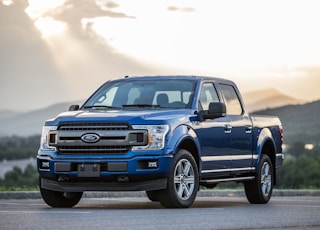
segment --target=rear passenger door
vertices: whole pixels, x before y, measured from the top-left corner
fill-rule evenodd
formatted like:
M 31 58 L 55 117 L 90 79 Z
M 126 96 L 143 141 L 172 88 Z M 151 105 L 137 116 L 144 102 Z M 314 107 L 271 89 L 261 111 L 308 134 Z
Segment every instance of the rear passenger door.
M 252 124 L 249 116 L 245 113 L 238 95 L 237 91 L 233 85 L 225 84 L 219 84 L 219 87 L 226 105 L 226 110 L 227 116 L 230 120 L 230 126 L 231 146 L 230 150 L 232 155 L 231 170 L 238 173 L 243 173 L 252 170 L 252 142 L 253 138 L 252 133 Z

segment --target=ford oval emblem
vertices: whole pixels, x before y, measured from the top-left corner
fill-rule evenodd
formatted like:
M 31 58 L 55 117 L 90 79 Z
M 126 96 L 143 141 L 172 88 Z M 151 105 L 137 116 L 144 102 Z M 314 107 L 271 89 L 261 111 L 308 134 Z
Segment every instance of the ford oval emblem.
M 100 140 L 100 136 L 97 134 L 92 133 L 88 133 L 86 134 L 85 134 L 81 136 L 81 140 L 86 143 L 95 143 L 99 141 Z

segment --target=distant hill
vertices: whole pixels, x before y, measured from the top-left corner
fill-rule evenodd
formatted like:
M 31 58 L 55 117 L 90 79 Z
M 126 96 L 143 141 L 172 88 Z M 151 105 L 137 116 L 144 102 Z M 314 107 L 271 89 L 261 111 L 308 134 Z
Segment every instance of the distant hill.
M 0 111 L 0 120 L 16 116 L 18 113 L 19 115 L 19 112 L 8 110 L 4 110 Z
M 319 117 L 320 109 L 320 101 L 313 102 L 301 105 L 292 105 L 284 106 L 279 108 L 269 109 L 253 112 L 252 114 L 270 115 L 274 115 L 279 117 L 282 122 L 284 130 L 284 140 L 286 143 L 299 142 L 318 144 L 320 143 L 320 121 Z
M 40 135 L 44 121 L 54 117 L 60 113 L 68 110 L 69 106 L 72 104 L 82 104 L 79 101 L 78 102 L 62 103 L 55 104 L 51 106 L 45 108 L 23 113 L 23 112 L 17 113 L 19 112 L 14 112 L 10 111 L 10 113 L 4 111 L 0 111 L 1 116 L 0 117 L 0 121 L 1 127 L 0 132 L 0 136 L 9 136 L 13 135 L 24 136 L 39 134 Z
M 259 90 L 246 93 L 243 93 L 242 95 L 246 108 L 249 112 L 261 110 L 270 108 L 274 108 L 283 106 L 288 105 L 294 105 L 306 103 L 306 101 L 305 101 L 291 97 L 287 95 L 283 94 L 277 90 L 273 89 L 262 89 L 264 90 Z
M 319 117 L 320 107 L 320 101 L 304 104 L 299 104 L 301 101 L 288 97 L 274 90 L 264 90 L 244 94 L 243 96 L 246 104 L 250 109 L 249 111 L 253 111 L 252 108 L 263 108 L 250 113 L 255 114 L 272 115 L 279 116 L 284 126 L 285 142 L 291 142 L 299 140 L 309 143 L 313 142 L 320 143 L 320 121 Z M 69 102 L 56 104 L 42 109 L 23 113 L 8 111 L 0 111 L 0 123 L 1 127 L 0 132 L 0 136 L 9 136 L 14 135 L 25 136 L 37 134 L 41 134 L 42 126 L 45 120 L 52 118 L 59 114 L 60 112 L 67 111 L 69 106 L 72 104 L 82 104 L 82 102 L 79 101 L 75 102 Z M 276 107 L 287 102 L 288 104 L 281 107 Z M 254 106 L 256 102 L 262 106 Z

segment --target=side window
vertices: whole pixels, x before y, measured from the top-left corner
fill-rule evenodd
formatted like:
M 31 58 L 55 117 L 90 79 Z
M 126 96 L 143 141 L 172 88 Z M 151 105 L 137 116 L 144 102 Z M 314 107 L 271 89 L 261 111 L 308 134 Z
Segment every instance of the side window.
M 211 83 L 204 83 L 202 86 L 200 94 L 200 96 L 199 100 L 203 110 L 208 110 L 209 108 L 209 104 L 212 102 L 219 102 L 219 98 L 217 94 L 216 90 L 213 84 Z
M 225 99 L 227 114 L 230 115 L 241 115 L 242 113 L 243 112 L 242 107 L 236 92 L 233 86 L 232 85 L 220 84 L 220 87 Z

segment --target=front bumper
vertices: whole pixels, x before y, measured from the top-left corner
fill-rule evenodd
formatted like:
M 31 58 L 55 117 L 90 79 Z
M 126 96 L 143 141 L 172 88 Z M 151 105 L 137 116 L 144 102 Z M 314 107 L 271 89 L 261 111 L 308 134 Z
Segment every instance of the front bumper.
M 109 158 L 101 156 L 74 156 L 58 156 L 54 151 L 49 154 L 43 154 L 43 152 L 39 152 L 37 159 L 38 170 L 41 180 L 41 188 L 56 191 L 74 192 L 85 191 L 133 191 L 152 190 L 165 189 L 167 182 L 167 177 L 170 171 L 173 155 L 171 154 L 147 155 L 147 154 L 128 157 L 122 156 Z
M 128 183 L 120 182 L 60 182 L 47 179 L 41 177 L 40 184 L 41 188 L 54 191 L 67 192 L 73 192 L 96 191 L 141 191 L 148 190 L 146 191 L 154 190 L 165 189 L 167 185 L 167 179 L 165 178 L 161 179 L 144 181 L 140 182 L 126 182 Z

